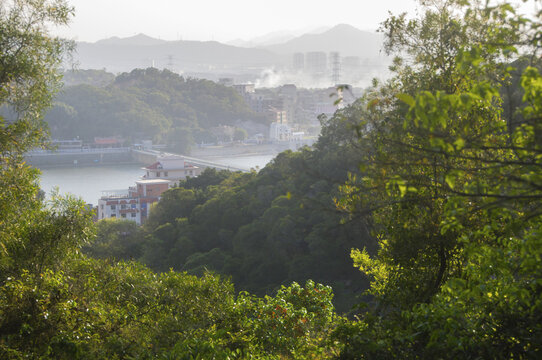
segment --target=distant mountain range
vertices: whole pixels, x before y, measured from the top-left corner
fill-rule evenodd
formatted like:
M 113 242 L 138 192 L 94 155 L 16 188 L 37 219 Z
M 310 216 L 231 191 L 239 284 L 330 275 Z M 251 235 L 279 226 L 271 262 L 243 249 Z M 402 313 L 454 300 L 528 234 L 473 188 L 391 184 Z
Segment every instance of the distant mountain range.
M 111 72 L 118 72 L 129 71 L 135 68 L 146 68 L 151 66 L 172 68 L 176 70 L 185 69 L 192 71 L 203 71 L 221 68 L 256 67 L 266 67 L 281 62 L 280 56 L 264 49 L 253 49 L 236 47 L 219 43 L 214 41 L 203 42 L 199 41 L 166 41 L 155 39 L 142 35 L 138 35 L 134 37 L 121 39 L 113 38 L 99 41 L 95 43 L 78 43 L 75 58 L 80 69 L 100 69 L 104 68 Z
M 363 58 L 373 58 L 381 56 L 380 50 L 383 44 L 383 36 L 380 34 L 360 30 L 352 26 L 345 24 L 340 24 L 324 32 L 316 34 L 305 34 L 280 44 L 271 45 L 264 48 L 270 51 L 279 54 L 291 54 L 297 52 L 303 52 L 320 51 L 329 52 L 336 51 L 341 53 L 341 56 L 359 56 Z
M 214 41 L 168 41 L 154 38 L 141 34 L 126 38 L 113 37 L 92 43 L 84 42 L 77 43 L 77 50 L 74 59 L 79 69 L 106 69 L 111 72 L 123 72 L 138 68 L 146 68 L 152 66 L 183 72 L 218 72 L 229 73 L 253 71 L 257 72 L 264 68 L 279 67 L 290 64 L 293 52 L 327 51 L 338 51 L 343 56 L 355 56 L 372 59 L 379 57 L 383 39 L 382 35 L 360 30 L 349 25 L 342 24 L 320 33 L 310 33 L 295 37 L 283 32 L 272 33 L 252 40 L 259 47 L 251 47 L 239 41 L 237 46 L 225 44 Z
M 166 40 L 162 40 L 153 38 L 144 34 L 140 33 L 140 34 L 130 37 L 125 38 L 113 37 L 105 39 L 100 40 L 94 43 L 96 45 L 120 45 L 147 46 L 158 45 L 167 42 Z
M 312 28 L 301 30 L 285 30 L 275 31 L 261 36 L 255 37 L 249 40 L 237 39 L 227 42 L 226 44 L 235 46 L 244 47 L 252 47 L 257 48 L 284 43 L 305 34 L 315 34 L 322 33 L 330 29 L 329 27 L 318 27 L 316 28 Z

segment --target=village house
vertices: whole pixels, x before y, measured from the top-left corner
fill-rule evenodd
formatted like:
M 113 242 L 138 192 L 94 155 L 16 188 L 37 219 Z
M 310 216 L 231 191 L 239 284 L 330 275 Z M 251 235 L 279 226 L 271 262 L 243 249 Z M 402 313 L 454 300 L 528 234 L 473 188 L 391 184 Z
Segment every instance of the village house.
M 202 169 L 186 162 L 183 157 L 176 155 L 170 155 L 168 156 L 162 156 L 158 157 L 156 162 L 146 167 L 142 168 L 146 172 L 142 179 L 165 179 L 170 181 L 170 187 L 177 186 L 180 180 L 184 180 L 189 177 L 198 177 L 201 173 Z
M 141 169 L 145 170 L 145 174 L 142 179 L 136 181 L 136 185 L 126 190 L 116 191 L 105 191 L 103 196 L 98 201 L 98 219 L 119 218 L 134 221 L 139 225 L 144 223 L 148 216 L 152 204 L 159 201 L 162 194 L 169 189 L 188 177 L 195 177 L 201 174 L 201 168 L 186 163 L 183 157 L 175 155 L 157 157 L 157 162 Z

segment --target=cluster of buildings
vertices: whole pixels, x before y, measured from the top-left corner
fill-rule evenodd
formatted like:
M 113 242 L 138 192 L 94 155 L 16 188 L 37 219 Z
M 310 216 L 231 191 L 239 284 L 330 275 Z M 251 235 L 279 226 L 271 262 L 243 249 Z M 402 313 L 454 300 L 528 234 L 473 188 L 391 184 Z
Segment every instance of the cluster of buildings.
M 339 52 L 332 52 L 328 53 L 319 51 L 314 52 L 300 53 L 294 53 L 292 59 L 292 68 L 294 72 L 304 74 L 314 79 L 330 79 L 332 83 L 336 85 L 345 80 L 349 82 L 358 82 L 363 76 L 363 69 L 369 65 L 369 59 L 362 59 L 357 56 L 341 56 Z
M 105 191 L 103 196 L 98 200 L 98 219 L 118 218 L 135 221 L 139 225 L 145 222 L 148 216 L 152 204 L 160 200 L 161 195 L 170 188 L 178 185 L 180 180 L 184 180 L 189 177 L 196 177 L 200 175 L 202 169 L 186 162 L 183 157 L 177 155 L 159 156 L 156 162 L 146 167 L 142 168 L 145 172 L 141 179 L 136 181 L 134 186 L 126 190 L 116 191 Z
M 355 100 L 356 96 L 350 93 L 337 94 L 337 87 L 332 87 L 321 89 L 299 89 L 293 84 L 286 84 L 276 88 L 256 88 L 254 84 L 235 84 L 231 78 L 223 78 L 218 81 L 223 85 L 233 87 L 255 113 L 263 114 L 269 118 L 270 124 L 268 137 L 271 142 L 292 141 L 297 142 L 304 138 L 307 129 L 314 128 L 319 129 L 319 123 L 318 116 L 322 114 L 330 116 L 339 108 Z M 335 94 L 344 100 L 340 103 L 335 103 L 338 97 L 329 96 Z M 326 64 L 323 59 L 327 59 L 327 53 L 323 53 L 322 62 Z
M 125 141 L 122 137 L 116 136 L 110 137 L 95 137 L 93 142 L 84 143 L 82 139 L 61 139 L 63 140 L 56 139 L 52 140 L 51 144 L 53 148 L 55 148 L 57 152 L 64 152 L 62 151 L 71 152 L 81 150 L 111 148 L 121 148 L 125 145 Z

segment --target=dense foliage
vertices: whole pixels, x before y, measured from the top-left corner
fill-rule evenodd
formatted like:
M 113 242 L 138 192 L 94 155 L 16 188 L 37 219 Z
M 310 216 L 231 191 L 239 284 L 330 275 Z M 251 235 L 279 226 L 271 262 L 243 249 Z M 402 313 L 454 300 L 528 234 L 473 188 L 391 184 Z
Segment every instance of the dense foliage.
M 104 70 L 80 69 L 72 69 L 70 70 L 65 70 L 62 75 L 63 75 L 62 79 L 63 85 L 66 88 L 73 86 L 85 84 L 94 86 L 99 87 L 104 87 L 113 83 L 115 79 L 115 75 Z
M 337 260 L 341 258 L 334 251 L 346 237 L 319 233 L 324 228 L 334 229 L 338 218 L 317 216 L 322 209 L 310 205 L 323 204 L 338 195 L 337 206 L 349 214 L 349 222 L 358 230 L 368 224 L 378 243 L 376 252 L 369 241 L 363 250 L 352 250 L 354 265 L 373 280 L 367 293 L 371 300 L 353 321 L 343 319 L 331 338 L 340 349 L 340 358 L 539 358 L 541 350 L 541 288 L 541 153 L 542 83 L 537 56 L 521 57 L 517 50 L 537 52 L 540 39 L 540 22 L 517 16 L 510 5 L 485 6 L 465 1 L 435 1 L 424 7 L 419 19 L 408 20 L 404 14 L 384 22 L 388 50 L 408 55 L 405 59 L 397 58 L 392 69 L 397 75 L 387 83 L 376 86 L 355 105 L 336 114 L 326 125 L 316 149 L 282 154 L 259 174 L 233 176 L 206 181 L 204 196 L 190 181 L 169 193 L 155 210 L 147 227 L 150 253 L 144 250 L 143 260 L 149 263 L 164 263 L 193 271 L 209 267 L 232 275 L 236 283 L 246 287 L 276 282 L 307 270 L 315 278 L 329 260 L 317 256 L 312 240 Z M 328 174 L 342 174 L 334 165 L 351 173 L 339 196 L 334 187 L 318 187 Z M 254 184 L 272 184 L 277 191 L 265 209 L 258 212 L 262 192 L 254 192 Z M 343 165 L 352 159 L 361 164 L 359 171 Z M 344 124 L 355 125 L 359 139 L 351 142 L 352 130 Z M 310 175 L 307 182 L 303 174 L 292 175 L 300 169 Z M 308 256 L 298 256 L 306 243 Z M 319 268 L 311 265 L 311 257 L 318 260 Z M 318 198 L 313 189 L 325 189 Z
M 396 77 L 367 96 L 368 108 L 360 128 L 360 144 L 365 150 L 361 162 L 365 176 L 351 179 L 343 188 L 344 196 L 340 205 L 354 216 L 370 209 L 379 248 L 377 256 L 358 250 L 351 252 L 355 265 L 373 278 L 370 292 L 375 298 L 368 311 L 359 315 L 360 320 L 340 327 L 335 335 L 344 345 L 341 358 L 539 358 L 542 351 L 541 253 L 542 147 L 542 81 L 538 57 L 528 57 L 512 63 L 519 49 L 536 53 L 540 45 L 540 12 L 534 22 L 516 15 L 508 4 L 491 7 L 471 6 L 465 1 L 434 2 L 419 19 L 408 20 L 403 16 L 390 18 L 384 25 L 390 48 L 409 56 L 410 61 L 398 59 L 395 64 Z
M 208 359 L 310 357 L 331 355 L 324 343 L 334 319 L 331 288 L 308 281 L 303 288 L 296 284 L 279 289 L 275 297 L 257 298 L 246 293 L 236 294 L 229 282 L 208 273 L 200 277 L 174 272 L 158 274 L 135 262 L 113 262 L 109 260 L 93 260 L 81 255 L 81 247 L 89 244 L 95 232 L 91 214 L 80 201 L 55 195 L 46 203 L 38 193 L 37 171 L 30 168 L 22 161 L 24 152 L 44 142 L 45 127 L 40 114 L 50 105 L 64 43 L 47 35 L 49 26 L 65 24 L 73 10 L 60 0 L 19 0 L 0 4 L 0 102 L 16 115 L 10 122 L 0 119 L 0 359 L 92 359 L 161 358 Z M 111 250 L 96 248 L 96 254 Z M 128 225 L 124 232 L 134 230 Z
M 336 305 L 340 311 L 348 311 L 357 301 L 357 295 L 369 285 L 352 267 L 349 252 L 352 247 L 374 247 L 362 218 L 342 223 L 342 214 L 335 209 L 334 197 L 339 196 L 339 186 L 346 181 L 348 172 L 357 172 L 357 150 L 352 144 L 357 140 L 353 130 L 359 115 L 358 107 L 354 106 L 337 113 L 333 119 L 323 119 L 323 133 L 313 149 L 306 148 L 297 152 L 288 151 L 280 154 L 268 165 L 258 173 L 232 173 L 208 169 L 199 177 L 185 181 L 177 188 L 169 190 L 152 210 L 143 231 L 135 227 L 127 233 L 125 228 L 130 225 L 122 222 L 99 222 L 97 244 L 88 251 L 107 256 L 107 248 L 111 257 L 119 259 L 136 258 L 157 271 L 166 271 L 171 268 L 201 275 L 207 269 L 231 276 L 236 288 L 261 295 L 274 293 L 280 286 L 295 281 L 302 283 L 309 279 L 330 285 L 334 288 Z
M 183 273 L 169 272 L 158 275 L 136 263 L 112 263 L 78 258 L 63 266 L 62 270 L 44 269 L 40 274 L 24 271 L 6 279 L 0 290 L 0 331 L 2 338 L 0 353 L 3 359 L 28 357 L 101 359 L 122 358 L 211 358 L 220 359 L 243 358 L 274 358 L 296 354 L 300 357 L 328 352 L 323 339 L 329 331 L 333 318 L 333 308 L 331 304 L 331 289 L 308 281 L 304 288 L 296 284 L 281 289 L 275 297 L 257 298 L 244 293 L 235 295 L 231 284 L 209 274 L 198 278 Z
M 71 46 L 62 40 L 44 35 L 43 31 L 46 26 L 65 24 L 68 20 L 72 10 L 61 1 L 45 2 L 14 1 L 9 4 L 2 2 L 0 10 L 0 107 L 13 116 L 8 120 L 0 115 L 0 271 L 6 271 L 15 265 L 8 255 L 10 251 L 25 253 L 26 243 L 20 238 L 29 235 L 31 228 L 28 224 L 40 217 L 36 171 L 25 165 L 22 156 L 25 151 L 43 143 L 46 135 L 39 116 L 50 103 L 53 91 L 59 87 L 58 69 L 61 62 L 61 54 Z M 27 222 L 21 223 L 21 218 L 27 211 L 32 213 Z
M 237 121 L 254 121 L 258 123 L 267 123 L 263 116 L 252 112 L 234 89 L 207 80 L 187 79 L 167 70 L 149 68 L 136 70 L 118 75 L 110 85 L 104 86 L 84 84 L 67 87 L 58 95 L 53 106 L 44 119 L 49 123 L 52 138 L 69 139 L 77 137 L 92 143 L 94 137 L 121 136 L 128 140 L 153 139 L 158 142 L 166 143 L 180 152 L 187 152 L 194 143 L 218 141 L 211 129 L 221 126 L 234 126 Z M 95 78 L 97 74 L 88 74 Z

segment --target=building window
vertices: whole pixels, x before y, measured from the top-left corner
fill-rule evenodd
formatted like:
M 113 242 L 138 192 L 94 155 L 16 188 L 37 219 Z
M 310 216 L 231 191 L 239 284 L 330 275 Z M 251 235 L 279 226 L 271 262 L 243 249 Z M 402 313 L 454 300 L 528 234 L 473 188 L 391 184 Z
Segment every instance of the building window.
M 134 209 L 136 209 L 136 204 L 131 204 L 131 208 Z
M 122 218 L 126 218 L 126 214 L 124 213 L 122 214 L 121 215 Z
M 116 210 L 116 205 L 111 205 L 111 210 Z
M 126 205 L 122 204 L 124 205 L 121 205 L 121 209 L 126 209 Z
M 161 175 L 161 173 L 159 172 L 155 173 L 158 174 L 155 176 L 160 177 Z
M 164 172 L 164 177 L 168 177 L 168 172 Z
M 111 214 L 111 218 L 116 218 L 116 214 Z
M 131 217 L 134 218 L 136 217 L 136 213 L 131 213 Z

